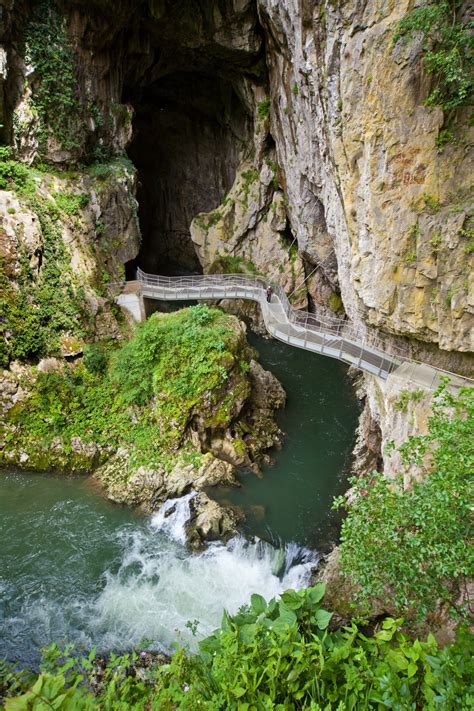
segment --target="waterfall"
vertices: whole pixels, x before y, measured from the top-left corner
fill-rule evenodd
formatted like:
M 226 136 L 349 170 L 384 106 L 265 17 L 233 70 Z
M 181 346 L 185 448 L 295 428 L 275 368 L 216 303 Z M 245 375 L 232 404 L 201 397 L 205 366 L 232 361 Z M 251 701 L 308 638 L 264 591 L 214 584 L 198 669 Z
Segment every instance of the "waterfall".
M 201 553 L 190 553 L 183 544 L 185 539 L 185 526 L 190 516 L 189 503 L 195 494 L 191 493 L 178 499 L 168 500 L 152 518 L 147 529 L 123 532 L 123 557 L 118 571 L 106 573 L 106 583 L 95 604 L 92 616 L 93 626 L 101 631 L 107 646 L 119 646 L 119 637 L 137 645 L 143 637 L 159 641 L 165 647 L 172 644 L 179 635 L 181 641 L 194 647 L 197 639 L 208 634 L 220 624 L 223 608 L 232 614 L 249 601 L 251 594 L 258 593 L 269 599 L 289 588 L 299 588 L 307 584 L 318 559 L 317 553 L 293 543 L 278 548 L 258 539 L 249 541 L 239 534 L 226 544 L 219 542 L 210 543 Z M 195 620 L 199 622 L 195 639 L 186 627 L 186 622 Z
M 182 497 L 168 500 L 162 505 L 160 509 L 152 518 L 151 523 L 151 527 L 157 530 L 166 533 L 172 539 L 183 544 L 186 542 L 186 524 L 190 518 L 190 501 L 196 496 L 196 492 L 192 492 Z

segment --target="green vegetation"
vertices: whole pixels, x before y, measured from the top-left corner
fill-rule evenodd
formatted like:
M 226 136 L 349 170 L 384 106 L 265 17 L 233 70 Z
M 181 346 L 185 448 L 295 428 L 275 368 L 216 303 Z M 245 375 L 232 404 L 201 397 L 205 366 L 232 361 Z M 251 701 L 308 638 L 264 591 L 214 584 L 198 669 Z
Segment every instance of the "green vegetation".
M 472 214 L 467 216 L 461 229 L 459 235 L 465 242 L 464 250 L 466 254 L 471 255 L 474 251 L 474 222 Z
M 88 204 L 90 199 L 88 194 L 84 193 L 56 192 L 53 196 L 58 207 L 69 216 L 78 216 L 81 210 L 85 208 Z
M 57 203 L 39 194 L 35 177 L 35 171 L 13 160 L 9 149 L 3 149 L 0 154 L 0 186 L 14 191 L 36 215 L 41 229 L 42 238 L 41 253 L 41 269 L 33 273 L 27 254 L 20 254 L 21 273 L 14 284 L 7 276 L 4 263 L 0 263 L 0 310 L 5 315 L 0 325 L 1 342 L 0 349 L 0 367 L 7 367 L 10 361 L 15 359 L 26 360 L 59 353 L 62 334 L 81 339 L 91 336 L 91 325 L 83 289 L 75 284 L 70 261 L 70 256 L 62 238 L 62 228 Z M 70 202 L 63 195 L 63 205 L 73 206 L 75 195 Z
M 248 394 L 249 384 L 239 364 L 243 356 L 241 334 L 232 328 L 233 318 L 203 304 L 168 315 L 155 314 L 137 328 L 133 338 L 114 351 L 106 344 L 95 344 L 86 348 L 83 361 L 70 365 L 66 363 L 61 371 L 39 373 L 28 398 L 13 408 L 9 414 L 9 424 L 20 426 L 9 429 L 5 454 L 23 449 L 30 454 L 30 465 L 41 469 L 55 464 L 44 457 L 54 438 L 59 438 L 64 453 L 71 452 L 71 441 L 73 437 L 105 447 L 129 446 L 134 451 L 133 462 L 150 465 L 169 464 L 175 451 L 182 445 L 185 428 L 195 410 L 204 418 L 205 426 L 228 423 L 232 415 L 232 402 L 237 395 Z M 228 380 L 233 371 L 232 393 L 222 387 Z
M 460 285 L 452 285 L 447 291 L 444 300 L 445 305 L 449 308 L 451 306 L 453 298 L 456 292 L 460 289 Z
M 436 143 L 440 153 L 442 152 L 447 144 L 454 144 L 456 141 L 455 137 L 451 129 L 445 128 L 440 130 L 436 140 Z
M 273 186 L 276 191 L 279 187 L 280 181 L 278 175 L 279 177 L 280 168 L 278 164 L 274 161 L 268 158 L 267 157 L 266 162 L 267 164 L 272 171 L 273 172 L 272 183 Z
M 213 227 L 220 222 L 223 216 L 221 209 L 217 208 L 209 213 L 201 213 L 195 218 L 194 218 L 198 225 L 207 232 Z
M 16 190 L 30 193 L 35 191 L 35 185 L 31 170 L 23 164 L 16 161 L 12 158 L 12 151 L 10 147 L 2 146 L 0 149 L 0 190 Z
M 61 339 L 91 340 L 94 332 L 94 322 L 85 299 L 85 293 L 72 270 L 70 252 L 62 237 L 64 217 L 77 218 L 89 202 L 89 194 L 72 187 L 55 192 L 50 199 L 47 193 L 49 174 L 56 174 L 48 167 L 41 165 L 31 168 L 13 159 L 10 147 L 0 147 L 0 188 L 14 191 L 20 202 L 35 214 L 41 233 L 39 249 L 32 264 L 25 248 L 20 246 L 20 273 L 11 279 L 11 266 L 6 261 L 0 262 L 0 309 L 4 317 L 0 323 L 0 367 L 6 367 L 13 359 L 30 360 L 61 353 Z M 100 181 L 113 178 L 118 180 L 131 164 L 127 159 L 117 158 L 105 165 L 91 165 L 88 170 L 91 178 Z M 81 174 L 75 172 L 58 172 L 56 176 L 78 182 Z M 97 289 L 103 290 L 103 281 L 108 276 L 105 271 L 97 276 Z M 104 222 L 97 220 L 97 237 L 101 236 L 105 229 Z M 15 208 L 8 208 L 7 213 L 14 214 Z M 102 177 L 95 177 L 96 170 Z M 48 176 L 42 175 L 46 169 Z
M 270 98 L 268 97 L 258 103 L 257 108 L 257 115 L 260 120 L 265 120 L 269 116 L 270 112 Z
M 29 208 L 37 215 L 42 234 L 41 269 L 33 274 L 27 255 L 20 255 L 21 274 L 14 285 L 5 272 L 5 264 L 0 264 L 0 309 L 5 316 L 0 325 L 2 340 L 0 348 L 0 366 L 7 367 L 10 361 L 16 359 L 24 360 L 59 353 L 61 348 L 61 338 L 64 334 L 81 339 L 91 336 L 91 326 L 83 289 L 75 285 L 70 263 L 70 257 L 63 240 L 59 212 L 55 203 L 32 192 L 37 189 L 33 179 L 28 176 L 21 182 L 15 181 L 15 186 L 23 195 Z
M 427 193 L 423 193 L 422 197 L 424 201 L 425 207 L 427 209 L 431 211 L 435 211 L 439 209 L 440 205 L 440 204 L 439 200 L 435 197 Z
M 63 653 L 56 645 L 46 651 L 40 673 L 22 672 L 0 663 L 0 695 L 4 696 L 6 711 L 20 711 L 48 709 L 100 709 L 113 711 L 154 709 L 162 711 L 177 709 L 192 711 L 199 708 L 215 711 L 262 709 L 313 709 L 317 711 L 336 711 L 394 709 L 458 710 L 472 708 L 473 686 L 472 637 L 467 630 L 460 629 L 455 643 L 440 650 L 432 634 L 426 641 L 410 640 L 399 631 L 399 621 L 387 618 L 373 635 L 367 636 L 353 623 L 342 630 L 328 631 L 332 614 L 321 607 L 325 586 L 318 586 L 297 592 L 290 590 L 267 603 L 260 595 L 252 595 L 251 603 L 233 616 L 224 613 L 221 628 L 201 642 L 199 654 L 187 654 L 185 650 L 178 651 L 168 664 L 160 660 L 148 665 L 137 652 L 120 657 L 110 655 L 97 696 L 92 695 L 89 681 L 100 667 L 94 649 L 87 658 L 74 657 L 70 647 Z
M 339 314 L 344 313 L 344 306 L 340 294 L 336 292 L 332 292 L 328 300 L 328 306 L 334 313 Z
M 412 402 L 416 403 L 421 401 L 425 397 L 425 392 L 422 390 L 416 390 L 412 391 L 406 390 L 402 390 L 398 399 L 394 406 L 395 409 L 404 413 L 406 413 L 408 408 L 408 404 Z
M 239 256 L 225 254 L 219 254 L 214 261 L 209 269 L 209 273 L 213 273 L 217 274 L 221 273 L 228 274 L 257 274 L 259 273 L 254 263 L 250 260 Z
M 242 186 L 240 191 L 243 195 L 243 198 L 241 202 L 245 209 L 249 208 L 248 207 L 248 199 L 250 191 L 252 185 L 258 181 L 260 174 L 256 168 L 252 168 L 248 170 L 241 173 L 242 182 Z
M 81 120 L 81 107 L 76 91 L 77 82 L 73 50 L 66 29 L 64 19 L 56 4 L 48 0 L 41 0 L 35 4 L 31 18 L 26 30 L 25 40 L 27 61 L 31 62 L 34 67 L 37 86 L 32 98 L 34 110 L 38 113 L 40 124 L 39 132 L 40 150 L 44 145 L 51 132 L 64 150 L 71 150 L 78 146 L 77 132 L 78 124 Z
M 409 41 L 421 35 L 423 41 L 424 63 L 425 69 L 433 78 L 434 85 L 426 103 L 430 106 L 440 106 L 447 112 L 472 103 L 474 83 L 473 76 L 474 63 L 472 21 L 465 24 L 461 23 L 457 16 L 462 4 L 461 0 L 432 0 L 427 4 L 413 9 L 398 24 L 394 41 L 404 38 Z
M 409 249 L 405 256 L 405 262 L 410 265 L 416 262 L 417 256 L 417 242 L 420 235 L 420 229 L 418 219 L 411 227 L 408 232 L 408 245 Z
M 374 598 L 388 599 L 396 612 L 417 620 L 429 620 L 439 601 L 443 601 L 458 618 L 467 612 L 455 601 L 466 577 L 473 574 L 473 559 L 470 528 L 471 516 L 472 475 L 474 471 L 474 389 L 461 389 L 456 397 L 450 394 L 444 386 L 436 394 L 427 435 L 410 438 L 400 449 L 404 467 L 408 470 L 413 466 L 419 467 L 423 475 L 420 481 L 414 481 L 409 488 L 405 488 L 402 473 L 395 481 L 388 481 L 379 473 L 352 480 L 354 491 L 353 502 L 348 507 L 343 496 L 336 501 L 336 506 L 346 506 L 349 512 L 342 526 L 341 560 L 342 570 L 359 588 L 356 598 L 369 606 Z

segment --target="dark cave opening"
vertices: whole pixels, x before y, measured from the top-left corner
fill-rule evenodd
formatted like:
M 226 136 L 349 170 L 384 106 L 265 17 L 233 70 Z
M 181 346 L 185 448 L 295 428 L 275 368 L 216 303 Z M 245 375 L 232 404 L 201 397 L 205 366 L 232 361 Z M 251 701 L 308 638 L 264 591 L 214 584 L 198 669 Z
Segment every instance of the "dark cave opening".
M 133 91 L 128 99 L 134 107 L 133 138 L 128 150 L 129 156 L 138 170 L 138 187 L 139 217 L 142 236 L 142 246 L 136 262 L 144 271 L 171 275 L 203 272 L 190 237 L 190 223 L 198 213 L 211 211 L 219 205 L 233 183 L 237 167 L 250 142 L 251 120 L 231 81 L 209 73 L 179 71 L 161 78 L 149 85 Z

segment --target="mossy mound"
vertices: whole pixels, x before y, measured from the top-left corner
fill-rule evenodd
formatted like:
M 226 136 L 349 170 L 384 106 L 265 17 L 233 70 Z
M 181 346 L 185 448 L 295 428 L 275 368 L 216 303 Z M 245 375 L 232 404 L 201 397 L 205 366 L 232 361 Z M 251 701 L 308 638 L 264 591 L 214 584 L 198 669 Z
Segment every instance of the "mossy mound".
M 61 368 L 46 372 L 36 371 L 23 386 L 27 393 L 7 414 L 7 430 L 1 458 L 4 463 L 22 464 L 39 469 L 90 470 L 120 447 L 128 449 L 133 464 L 151 467 L 165 466 L 168 471 L 174 465 L 177 452 L 199 465 L 199 452 L 191 443 L 190 428 L 197 432 L 226 428 L 239 411 L 250 393 L 249 364 L 252 353 L 246 342 L 244 329 L 235 318 L 202 305 L 166 315 L 155 314 L 137 329 L 131 340 L 114 350 L 109 350 L 105 344 L 98 344 L 86 350 L 85 358 L 74 364 L 64 363 Z

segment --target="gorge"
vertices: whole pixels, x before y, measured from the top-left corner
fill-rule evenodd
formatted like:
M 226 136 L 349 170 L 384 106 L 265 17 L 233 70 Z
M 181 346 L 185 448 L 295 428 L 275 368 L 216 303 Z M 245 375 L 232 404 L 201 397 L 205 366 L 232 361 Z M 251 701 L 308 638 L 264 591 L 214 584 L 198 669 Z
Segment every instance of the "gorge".
M 0 573 L 3 637 L 0 655 L 24 665 L 38 664 L 37 646 L 74 641 L 82 652 L 97 644 L 104 655 L 152 638 L 147 650 L 168 652 L 173 639 L 209 644 L 225 606 L 223 633 L 233 629 L 241 642 L 251 644 L 247 625 L 268 626 L 280 614 L 301 642 L 308 629 L 327 630 L 316 582 L 324 581 L 334 635 L 356 618 L 367 621 L 375 640 L 390 617 L 406 619 L 403 632 L 426 640 L 430 632 L 455 655 L 455 635 L 469 617 L 470 582 L 468 489 L 472 467 L 473 290 L 472 159 L 472 9 L 459 1 L 295 0 L 5 0 L 0 6 L 0 349 L 2 534 L 7 541 Z M 380 349 L 380 360 L 361 370 L 263 338 L 266 328 L 259 305 L 245 298 L 215 296 L 204 304 L 157 301 L 146 290 L 138 327 L 118 294 L 131 294 L 138 273 L 175 277 L 238 275 L 261 285 L 274 284 L 276 308 L 287 299 L 293 314 L 333 324 Z M 189 708 L 213 694 L 171 664 L 182 691 L 172 698 L 170 680 L 160 681 L 159 708 Z M 235 678 L 228 697 L 219 680 L 220 708 L 251 708 L 259 694 Z M 296 686 L 279 696 L 272 681 L 266 707 L 299 708 Z M 399 353 L 436 375 L 418 378 L 399 367 Z M 0 698 L 17 692 L 0 668 Z M 405 708 L 396 682 L 385 706 Z M 250 623 L 240 609 L 251 597 L 257 620 Z M 432 709 L 430 692 L 405 682 Z M 283 591 L 301 587 L 305 605 Z M 343 353 L 343 343 L 331 340 L 323 348 Z M 92 520 L 90 542 L 79 522 Z M 266 607 L 256 598 L 282 595 Z M 330 510 L 334 498 L 345 517 Z M 359 355 L 344 361 L 361 367 Z M 55 628 L 55 610 L 65 611 Z M 189 701 L 178 695 L 189 686 Z

